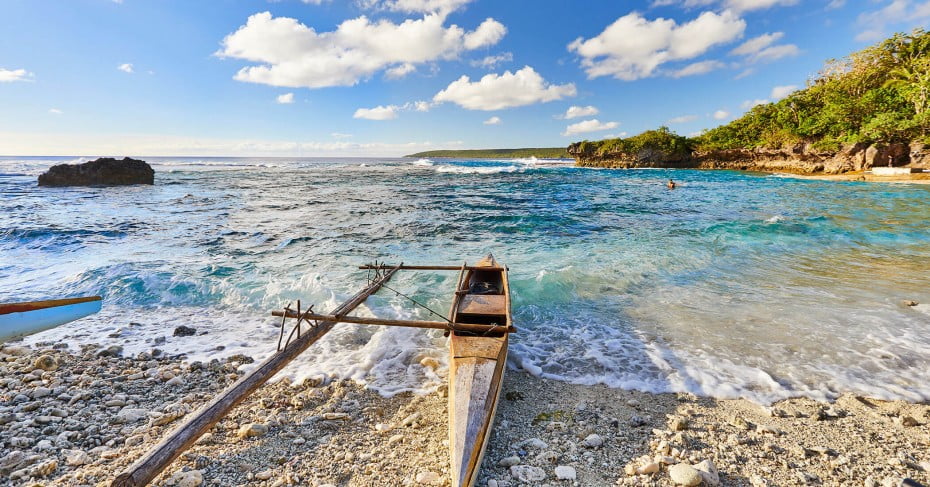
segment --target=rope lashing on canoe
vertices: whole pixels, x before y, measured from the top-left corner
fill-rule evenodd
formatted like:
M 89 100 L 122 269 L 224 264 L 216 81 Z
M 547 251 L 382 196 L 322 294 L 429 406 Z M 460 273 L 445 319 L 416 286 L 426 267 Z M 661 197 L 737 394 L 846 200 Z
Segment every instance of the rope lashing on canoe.
M 283 347 L 286 348 L 290 344 L 296 330 L 297 339 L 300 339 L 301 335 L 301 322 L 306 321 L 310 329 L 316 328 L 319 324 L 319 322 L 307 319 L 307 317 L 314 314 L 313 305 L 310 306 L 305 312 L 301 313 L 301 303 L 298 299 L 296 312 L 297 316 L 297 323 L 291 330 Z M 278 352 L 283 348 L 281 343 L 283 338 L 285 325 L 289 312 L 293 312 L 289 304 L 284 309 L 277 348 Z

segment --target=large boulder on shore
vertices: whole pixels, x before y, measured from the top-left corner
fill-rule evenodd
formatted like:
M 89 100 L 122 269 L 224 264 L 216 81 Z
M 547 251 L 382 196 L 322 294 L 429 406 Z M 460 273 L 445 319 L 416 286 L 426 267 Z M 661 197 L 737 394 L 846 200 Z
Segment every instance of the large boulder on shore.
M 38 179 L 39 186 L 77 186 L 154 184 L 154 171 L 150 165 L 143 161 L 126 157 L 121 160 L 110 158 L 102 158 L 82 164 L 64 164 L 52 166 L 46 173 L 40 175 Z

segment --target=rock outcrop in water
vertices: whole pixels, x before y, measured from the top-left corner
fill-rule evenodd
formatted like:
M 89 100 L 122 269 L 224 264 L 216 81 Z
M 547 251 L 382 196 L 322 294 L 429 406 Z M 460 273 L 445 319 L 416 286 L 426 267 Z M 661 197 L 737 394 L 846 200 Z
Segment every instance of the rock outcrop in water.
M 116 185 L 154 184 L 154 171 L 150 165 L 143 161 L 126 157 L 121 160 L 110 158 L 102 158 L 82 164 L 62 164 L 51 167 L 47 172 L 40 175 L 38 179 L 39 186 L 88 186 L 103 185 L 107 186 Z
M 867 170 L 877 166 L 887 166 L 890 162 L 895 166 L 930 167 L 930 147 L 920 143 L 876 145 L 856 144 L 847 145 L 837 152 L 816 151 L 808 143 L 785 149 L 738 149 L 703 152 L 694 152 L 684 156 L 679 153 L 666 154 L 655 150 L 646 150 L 635 153 L 621 152 L 598 153 L 596 147 L 576 142 L 568 147 L 568 153 L 573 156 L 579 166 L 614 168 L 675 168 L 720 169 L 772 172 L 786 172 L 802 174 L 837 174 Z

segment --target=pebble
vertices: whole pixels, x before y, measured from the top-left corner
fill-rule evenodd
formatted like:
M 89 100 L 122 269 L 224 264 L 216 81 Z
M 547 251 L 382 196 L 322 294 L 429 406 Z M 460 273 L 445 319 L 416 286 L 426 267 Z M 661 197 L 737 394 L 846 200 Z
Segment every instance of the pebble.
M 245 438 L 258 437 L 266 434 L 269 430 L 268 426 L 258 423 L 249 423 L 241 426 L 237 432 L 237 436 L 241 439 Z
M 576 480 L 576 471 L 574 467 L 570 466 L 564 466 L 560 465 L 555 468 L 554 472 L 557 479 L 564 480 Z
M 701 484 L 703 480 L 701 473 L 697 469 L 686 463 L 680 463 L 669 468 L 669 475 L 672 481 L 677 485 L 688 487 L 693 487 Z
M 47 396 L 51 394 L 51 390 L 45 387 L 38 387 L 33 390 L 32 395 L 33 399 L 38 399 Z
M 650 462 L 635 468 L 634 473 L 640 475 L 649 475 L 657 473 L 660 471 L 660 465 L 654 462 Z
M 505 468 L 514 466 L 519 464 L 521 460 L 518 456 L 511 456 L 501 459 L 498 463 L 498 465 Z
M 671 420 L 670 425 L 670 429 L 673 431 L 682 431 L 688 429 L 689 423 L 688 419 L 684 417 L 676 417 Z
M 521 445 L 524 447 L 528 447 L 540 450 L 548 448 L 548 444 L 538 438 L 531 438 L 522 442 Z
M 167 484 L 176 487 L 199 487 L 203 482 L 202 473 L 198 470 L 191 470 L 184 472 L 177 472 L 168 480 Z
M 586 447 L 593 448 L 598 448 L 604 445 L 604 440 L 600 435 L 592 433 L 584 439 L 583 443 Z
M 54 356 L 45 354 L 41 356 L 35 361 L 34 366 L 38 369 L 46 371 L 54 371 L 58 369 L 59 365 L 57 360 Z
M 41 463 L 30 469 L 29 474 L 34 477 L 45 477 L 51 474 L 58 468 L 58 464 L 57 460 L 53 459 Z
M 719 472 L 711 460 L 704 460 L 693 467 L 701 474 L 701 476 L 705 485 L 715 487 L 720 485 Z
M 255 474 L 254 478 L 260 480 L 266 480 L 270 479 L 273 475 L 273 472 L 270 470 L 266 470 Z
M 90 456 L 85 452 L 81 450 L 63 450 L 62 453 L 65 458 L 65 463 L 70 466 L 78 466 L 87 464 L 92 462 Z
M 431 471 L 425 471 L 417 474 L 415 481 L 420 484 L 436 484 L 440 482 L 441 478 L 439 474 L 435 472 Z
M 920 424 L 918 420 L 911 416 L 904 416 L 899 418 L 899 422 L 902 426 L 909 427 L 919 426 Z
M 515 465 L 510 467 L 511 474 L 516 480 L 529 483 L 543 481 L 546 477 L 546 473 L 542 468 L 526 465 Z

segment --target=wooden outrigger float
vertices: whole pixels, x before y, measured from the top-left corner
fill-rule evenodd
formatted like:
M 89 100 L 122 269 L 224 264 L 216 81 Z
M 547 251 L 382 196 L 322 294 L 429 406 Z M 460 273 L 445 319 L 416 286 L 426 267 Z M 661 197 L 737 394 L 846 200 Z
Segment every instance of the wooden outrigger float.
M 272 312 L 274 316 L 297 319 L 297 324 L 282 348 L 280 341 L 278 351 L 216 398 L 201 408 L 140 459 L 113 480 L 112 486 L 140 486 L 149 484 L 175 459 L 238 404 L 339 323 L 346 323 L 438 329 L 446 330 L 449 335 L 449 437 L 453 487 L 470 487 L 474 485 L 488 440 L 501 389 L 507 354 L 508 337 L 514 330 L 511 320 L 509 287 L 506 267 L 502 266 L 490 254 L 474 266 L 406 266 L 368 265 L 359 268 L 375 272 L 374 279 L 369 275 L 369 285 L 329 314 L 314 314 L 312 306 L 305 311 L 289 309 Z M 449 316 L 445 321 L 397 320 L 357 317 L 347 315 L 381 288 L 398 270 L 460 271 Z

